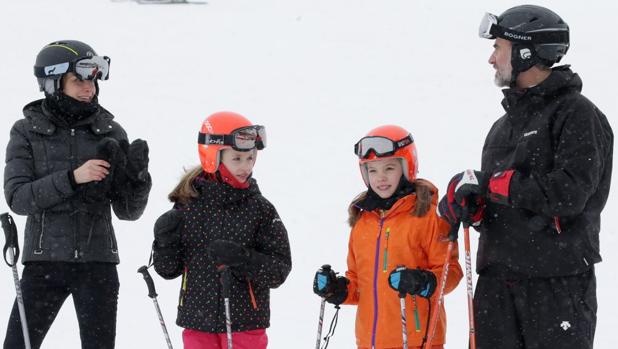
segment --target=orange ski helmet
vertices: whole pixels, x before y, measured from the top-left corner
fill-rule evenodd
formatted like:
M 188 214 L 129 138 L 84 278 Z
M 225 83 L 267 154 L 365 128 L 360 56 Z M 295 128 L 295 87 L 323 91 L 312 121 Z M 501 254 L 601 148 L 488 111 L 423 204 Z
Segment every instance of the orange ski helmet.
M 198 148 L 201 164 L 204 171 L 208 173 L 215 173 L 219 168 L 221 150 L 228 148 L 232 148 L 239 151 L 249 151 L 255 149 L 262 150 L 266 145 L 266 136 L 264 127 L 259 125 L 253 125 L 248 119 L 241 115 L 233 112 L 224 111 L 215 113 L 206 118 L 202 124 L 198 138 Z
M 408 131 L 401 127 L 394 125 L 386 125 L 375 128 L 367 133 L 368 134 L 356 143 L 354 149 L 355 153 L 359 158 L 359 166 L 365 184 L 369 186 L 368 174 L 365 164 L 368 162 L 386 158 L 397 158 L 401 159 L 403 169 L 403 173 L 407 180 L 411 182 L 416 179 L 418 171 L 418 159 L 417 152 L 413 137 Z

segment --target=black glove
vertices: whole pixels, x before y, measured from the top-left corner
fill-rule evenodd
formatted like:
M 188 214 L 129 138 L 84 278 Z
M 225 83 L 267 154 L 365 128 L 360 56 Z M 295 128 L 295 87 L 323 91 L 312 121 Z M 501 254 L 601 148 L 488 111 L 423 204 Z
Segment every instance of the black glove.
M 180 229 L 182 221 L 181 213 L 176 208 L 168 211 L 158 218 L 154 226 L 155 247 L 162 248 L 175 248 L 179 246 L 181 241 Z
M 464 221 L 475 226 L 480 224 L 484 214 L 485 202 L 485 195 L 487 191 L 487 186 L 490 178 L 483 172 L 467 170 L 468 171 L 457 174 L 449 181 L 447 192 L 439 202 L 438 209 L 440 216 L 446 219 L 453 228 L 451 234 L 456 235 L 460 222 Z M 467 217 L 464 217 L 464 202 L 467 208 Z
M 316 273 L 314 277 L 313 288 L 314 293 L 321 297 L 325 298 L 326 301 L 332 304 L 338 305 L 344 302 L 348 294 L 347 285 L 349 284 L 349 280 L 342 276 L 337 276 L 335 272 L 331 269 L 330 265 L 323 265 Z
M 117 175 L 124 170 L 126 163 L 126 157 L 117 140 L 109 137 L 105 137 L 98 142 L 96 146 L 96 159 L 107 161 L 111 166 L 109 169 L 109 173 L 102 181 L 92 181 L 80 186 L 80 190 L 86 203 L 101 201 L 105 200 L 110 192 Z
M 396 291 L 402 294 L 418 295 L 425 298 L 431 297 L 435 290 L 437 285 L 436 277 L 433 272 L 421 269 L 410 269 L 403 267 L 398 267 L 389 274 L 389 286 Z
M 130 144 L 125 140 L 120 141 L 120 145 L 126 154 L 127 158 L 126 175 L 131 182 L 146 182 L 149 178 L 148 172 L 149 156 L 149 148 L 147 142 L 140 139 L 136 139 Z
M 226 265 L 232 267 L 237 267 L 255 263 L 255 258 L 253 258 L 255 254 L 253 250 L 242 246 L 235 242 L 227 240 L 214 240 L 208 247 L 208 252 L 217 266 L 222 265 Z

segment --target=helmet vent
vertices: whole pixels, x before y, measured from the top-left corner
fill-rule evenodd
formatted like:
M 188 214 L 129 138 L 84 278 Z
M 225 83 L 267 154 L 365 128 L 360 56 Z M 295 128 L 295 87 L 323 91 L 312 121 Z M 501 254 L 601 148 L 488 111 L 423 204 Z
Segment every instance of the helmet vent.
M 530 19 L 529 23 L 532 23 L 538 20 L 538 17 L 532 17 L 534 18 Z

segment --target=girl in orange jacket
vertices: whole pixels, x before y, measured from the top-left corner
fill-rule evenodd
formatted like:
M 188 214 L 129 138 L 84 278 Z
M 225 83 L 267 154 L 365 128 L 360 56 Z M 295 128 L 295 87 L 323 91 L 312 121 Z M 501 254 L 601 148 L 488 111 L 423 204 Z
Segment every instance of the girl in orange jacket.
M 334 304 L 350 304 L 358 306 L 356 320 L 356 343 L 359 349 L 370 348 L 381 349 L 402 348 L 401 313 L 399 294 L 405 295 L 408 343 L 411 348 L 421 348 L 426 339 L 430 314 L 438 303 L 437 280 L 441 277 L 447 250 L 450 225 L 436 214 L 438 191 L 430 182 L 417 178 L 417 159 L 416 148 L 411 134 L 401 127 L 389 125 L 373 129 L 355 145 L 362 176 L 368 189 L 352 201 L 349 210 L 349 223 L 352 228 L 349 240 L 347 263 L 349 267 L 344 276 L 336 276 L 334 270 L 327 273 L 318 270 L 314 279 L 314 292 Z M 450 258 L 449 271 L 445 286 L 445 293 L 452 291 L 462 278 L 456 245 Z M 439 318 L 432 348 L 442 348 L 445 341 L 446 316 L 443 304 L 439 309 Z

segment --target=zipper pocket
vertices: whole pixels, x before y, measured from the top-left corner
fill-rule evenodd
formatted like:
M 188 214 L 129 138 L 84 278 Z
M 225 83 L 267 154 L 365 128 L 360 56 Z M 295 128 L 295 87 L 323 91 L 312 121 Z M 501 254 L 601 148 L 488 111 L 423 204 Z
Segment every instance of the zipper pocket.
M 186 266 L 184 269 L 181 286 L 179 301 L 179 305 L 181 308 L 184 304 L 184 300 L 186 292 L 188 280 L 188 269 Z
M 46 211 L 43 211 L 42 215 L 41 216 L 41 230 L 38 241 L 38 249 L 36 249 L 32 252 L 36 255 L 40 255 L 43 253 L 42 244 L 43 239 L 44 235 L 45 223 L 45 219 Z
M 389 241 L 390 231 L 390 227 L 387 227 L 385 233 L 385 240 L 386 240 L 385 244 L 385 248 L 383 256 L 383 272 L 385 273 L 387 272 L 388 260 L 388 251 Z
M 110 222 L 106 220 L 108 235 L 110 243 L 110 247 L 111 251 L 113 254 L 117 254 L 118 252 L 116 247 L 114 243 L 113 235 L 113 231 Z

